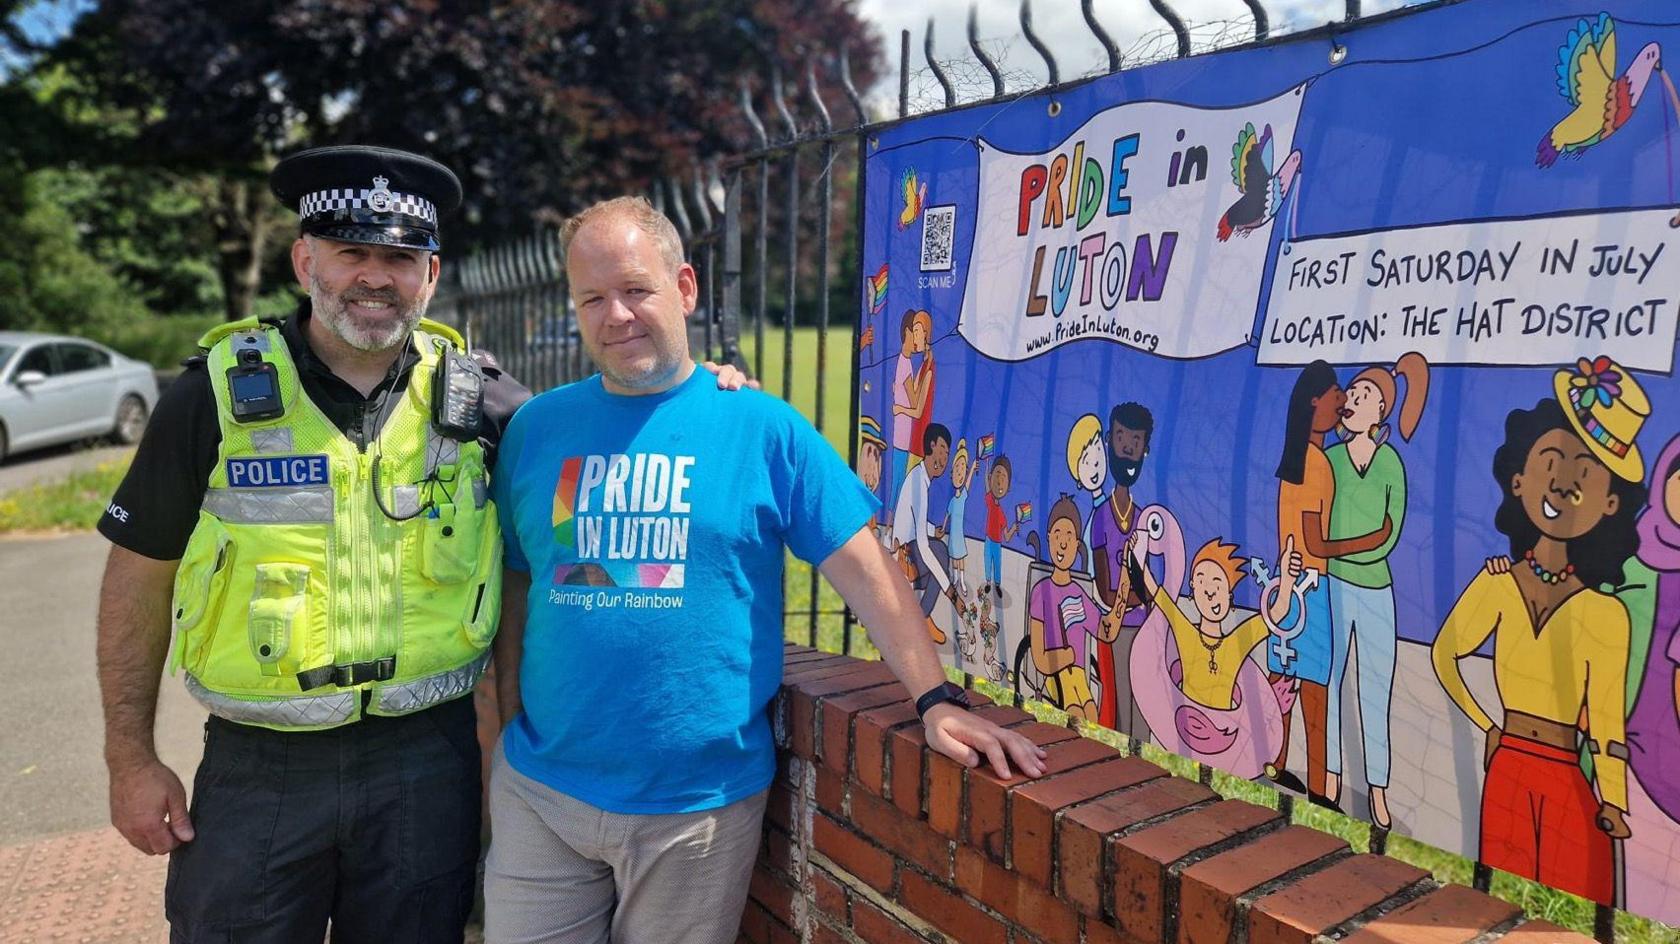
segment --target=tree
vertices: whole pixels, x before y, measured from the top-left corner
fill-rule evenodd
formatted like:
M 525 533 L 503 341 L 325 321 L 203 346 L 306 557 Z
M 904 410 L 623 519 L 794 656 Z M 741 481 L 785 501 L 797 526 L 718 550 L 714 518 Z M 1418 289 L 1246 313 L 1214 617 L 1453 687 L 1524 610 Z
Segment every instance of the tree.
M 738 80 L 847 40 L 860 82 L 873 80 L 877 48 L 848 0 L 666 0 L 483 0 L 445 4 L 429 0 L 303 0 L 283 6 L 246 0 L 106 0 L 83 17 L 50 57 L 101 110 L 125 116 L 99 148 L 103 162 L 214 177 L 218 185 L 205 196 L 229 318 L 243 316 L 255 291 L 262 261 L 284 224 L 264 194 L 266 172 L 279 155 L 305 146 L 362 140 L 430 153 L 458 171 L 467 195 L 466 211 L 445 230 L 451 248 L 526 232 L 535 220 L 565 215 L 601 194 L 643 189 L 656 176 L 688 168 L 696 157 L 742 147 L 745 129 L 733 105 Z

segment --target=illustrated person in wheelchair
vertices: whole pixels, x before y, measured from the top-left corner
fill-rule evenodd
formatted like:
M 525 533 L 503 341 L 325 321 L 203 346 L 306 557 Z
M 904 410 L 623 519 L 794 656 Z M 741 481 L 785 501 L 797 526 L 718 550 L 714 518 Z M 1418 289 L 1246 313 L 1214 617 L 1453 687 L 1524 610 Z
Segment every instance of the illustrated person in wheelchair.
M 943 645 L 948 638 L 931 616 L 940 597 L 948 598 L 958 609 L 959 618 L 965 604 L 954 588 L 949 575 L 949 553 L 944 539 L 944 529 L 932 524 L 929 514 L 929 490 L 931 482 L 945 473 L 950 458 L 951 434 L 946 426 L 932 422 L 923 434 L 924 460 L 908 471 L 898 497 L 892 523 L 893 535 L 900 563 L 918 596 L 930 636 L 937 645 Z
M 1029 695 L 1036 695 L 1082 720 L 1095 721 L 1098 717 L 1098 706 L 1086 669 L 1090 638 L 1105 644 L 1113 642 L 1120 630 L 1120 613 L 1105 614 L 1089 592 L 1072 573 L 1087 551 L 1080 537 L 1080 514 L 1071 497 L 1064 495 L 1055 502 L 1048 517 L 1046 544 L 1051 566 L 1050 575 L 1038 581 L 1030 590 L 1028 635 L 1016 657 L 1017 693 L 1025 686 Z

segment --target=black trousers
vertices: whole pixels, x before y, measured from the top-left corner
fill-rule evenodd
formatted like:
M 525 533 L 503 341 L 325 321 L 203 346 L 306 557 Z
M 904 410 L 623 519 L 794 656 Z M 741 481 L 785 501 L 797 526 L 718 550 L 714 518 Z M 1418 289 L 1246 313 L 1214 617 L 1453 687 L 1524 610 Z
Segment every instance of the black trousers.
M 472 697 L 465 697 L 401 718 L 371 717 L 331 731 L 283 733 L 210 718 L 204 757 L 195 777 L 191 809 L 196 838 L 171 854 L 165 900 L 173 944 L 212 942 L 321 942 L 331 921 L 333 944 L 364 942 L 460 942 L 473 902 L 481 823 L 480 762 Z

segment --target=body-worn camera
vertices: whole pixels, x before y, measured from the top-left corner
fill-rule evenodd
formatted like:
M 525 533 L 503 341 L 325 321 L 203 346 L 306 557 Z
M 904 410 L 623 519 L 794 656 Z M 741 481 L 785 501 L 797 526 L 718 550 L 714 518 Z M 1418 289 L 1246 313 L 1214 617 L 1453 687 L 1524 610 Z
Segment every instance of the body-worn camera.
M 238 352 L 238 363 L 226 371 L 234 420 L 238 422 L 254 422 L 283 416 L 284 411 L 277 369 L 274 365 L 263 360 L 260 352 L 254 349 L 245 349 Z
M 433 379 L 433 424 L 439 434 L 463 442 L 478 438 L 482 422 L 482 405 L 485 377 L 479 365 L 468 356 L 450 349 L 443 352 L 438 360 Z

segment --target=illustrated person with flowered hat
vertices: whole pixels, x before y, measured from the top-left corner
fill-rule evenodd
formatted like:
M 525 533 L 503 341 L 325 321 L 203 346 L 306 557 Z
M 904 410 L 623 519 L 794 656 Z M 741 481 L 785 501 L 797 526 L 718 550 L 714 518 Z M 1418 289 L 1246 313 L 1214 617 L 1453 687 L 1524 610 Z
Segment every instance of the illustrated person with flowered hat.
M 1637 435 L 1650 413 L 1650 402 L 1635 379 L 1607 357 L 1556 372 L 1554 397 L 1507 415 L 1504 442 L 1495 453 L 1491 468 L 1502 495 L 1494 526 L 1509 539 L 1512 565 L 1488 567 L 1470 582 L 1446 619 L 1431 650 L 1437 677 L 1458 708 L 1486 733 L 1479 860 L 1491 866 L 1608 904 L 1615 896 L 1614 840 L 1629 837 L 1625 697 L 1631 630 L 1627 608 L 1610 591 L 1624 579 L 1624 565 L 1640 545 L 1635 519 L 1647 499 Z M 1466 686 L 1459 663 L 1493 637 L 1494 674 L 1504 719 L 1498 724 Z M 1578 762 L 1583 745 L 1593 758 L 1591 780 Z

